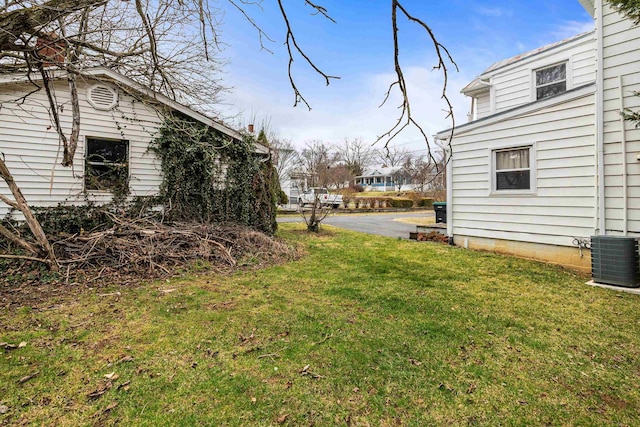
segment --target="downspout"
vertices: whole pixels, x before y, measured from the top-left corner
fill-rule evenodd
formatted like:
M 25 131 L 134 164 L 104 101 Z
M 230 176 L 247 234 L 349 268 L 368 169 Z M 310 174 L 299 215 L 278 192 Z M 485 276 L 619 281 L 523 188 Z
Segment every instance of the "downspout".
M 597 47 L 597 72 L 596 81 L 597 85 L 596 94 L 596 133 L 597 155 L 597 167 L 596 174 L 597 182 L 596 211 L 596 218 L 597 230 L 596 235 L 606 235 L 605 183 L 604 169 L 604 80 L 603 25 L 603 0 L 597 0 L 596 5 L 596 25 Z
M 452 149 L 450 141 L 446 151 L 447 160 L 446 167 L 446 216 L 447 234 L 449 238 L 450 243 L 453 243 L 454 236 L 453 235 L 453 168 Z
M 623 235 L 628 236 L 628 184 L 627 161 L 627 146 L 625 126 L 624 109 L 624 97 L 622 81 L 623 80 L 622 75 L 618 75 L 618 79 L 620 106 L 620 115 L 621 137 L 622 167 L 623 189 Z

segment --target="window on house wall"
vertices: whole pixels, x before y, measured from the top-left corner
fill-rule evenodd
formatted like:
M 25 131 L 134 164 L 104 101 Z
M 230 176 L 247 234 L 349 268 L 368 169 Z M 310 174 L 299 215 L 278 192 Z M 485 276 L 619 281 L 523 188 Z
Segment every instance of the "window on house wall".
M 124 188 L 128 185 L 128 176 L 129 172 L 128 163 L 128 153 L 129 141 L 125 140 L 117 140 L 93 138 L 87 138 L 86 143 L 85 178 L 85 190 L 112 191 Z
M 523 190 L 528 191 L 533 190 L 532 179 L 534 174 L 532 172 L 532 147 L 522 147 L 518 148 L 497 150 L 493 151 L 493 163 L 495 172 L 493 189 L 496 191 Z
M 535 71 L 535 76 L 536 98 L 538 100 L 550 97 L 563 92 L 567 91 L 567 74 L 566 63 L 562 63 Z

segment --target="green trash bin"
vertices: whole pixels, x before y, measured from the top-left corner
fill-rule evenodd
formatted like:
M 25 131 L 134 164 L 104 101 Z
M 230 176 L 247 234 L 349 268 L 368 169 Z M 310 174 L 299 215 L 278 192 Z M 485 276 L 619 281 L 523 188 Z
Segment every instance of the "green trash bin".
M 437 223 L 445 223 L 447 222 L 446 213 L 446 209 L 447 203 L 445 202 L 435 202 L 434 201 L 433 206 L 435 213 L 436 224 Z

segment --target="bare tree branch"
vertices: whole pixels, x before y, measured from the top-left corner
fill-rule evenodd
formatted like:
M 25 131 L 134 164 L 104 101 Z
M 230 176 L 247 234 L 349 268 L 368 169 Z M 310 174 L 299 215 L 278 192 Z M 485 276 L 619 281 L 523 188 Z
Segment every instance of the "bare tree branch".
M 326 74 L 316 65 L 298 44 L 291 26 L 286 10 L 282 3 L 282 0 L 278 0 L 278 4 L 287 29 L 285 43 L 286 44 L 289 57 L 288 72 L 290 83 L 294 91 L 295 97 L 294 107 L 298 105 L 301 102 L 305 104 L 310 111 L 311 109 L 310 105 L 302 95 L 297 86 L 294 80 L 292 70 L 294 60 L 293 49 L 301 56 L 302 56 L 309 66 L 311 66 L 313 70 L 324 78 L 327 86 L 330 84 L 330 79 L 340 79 L 340 77 Z
M 393 90 L 397 87 L 401 95 L 402 103 L 400 107 L 400 116 L 394 125 L 386 132 L 379 136 L 376 142 L 385 141 L 385 147 L 403 131 L 411 125 L 417 129 L 426 143 L 428 155 L 433 162 L 437 163 L 432 153 L 432 148 L 428 137 L 422 126 L 413 117 L 408 89 L 400 61 L 399 31 L 398 22 L 398 12 L 402 13 L 409 21 L 417 24 L 424 29 L 432 43 L 439 63 L 433 69 L 441 71 L 443 78 L 443 85 L 441 96 L 447 106 L 446 117 L 452 121 L 451 135 L 446 144 L 449 144 L 454 132 L 455 122 L 452 104 L 447 94 L 448 77 L 449 73 L 447 63 L 452 64 L 458 70 L 457 65 L 447 49 L 437 39 L 431 28 L 422 20 L 409 13 L 399 0 L 392 0 L 392 17 L 391 15 L 394 52 L 394 66 L 397 79 L 389 86 L 381 106 L 387 102 Z

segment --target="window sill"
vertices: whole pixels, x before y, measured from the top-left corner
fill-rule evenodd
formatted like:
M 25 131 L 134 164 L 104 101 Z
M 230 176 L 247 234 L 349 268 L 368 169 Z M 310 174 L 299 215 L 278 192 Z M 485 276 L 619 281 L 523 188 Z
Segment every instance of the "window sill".
M 496 190 L 489 193 L 489 197 L 532 197 L 537 196 L 537 191 L 533 190 Z

